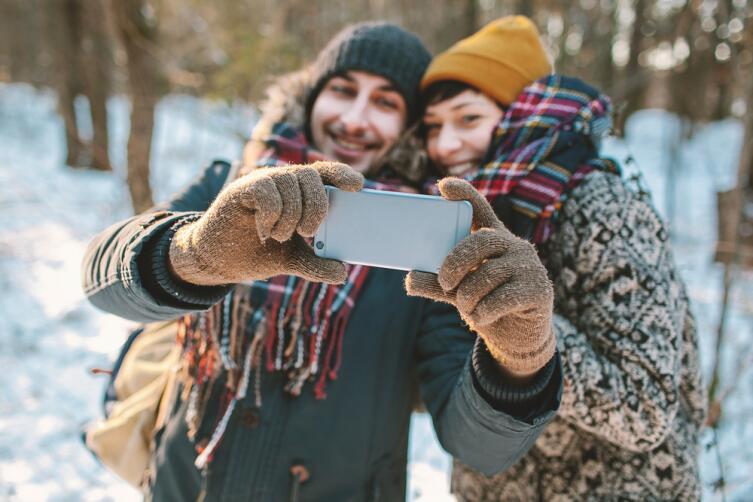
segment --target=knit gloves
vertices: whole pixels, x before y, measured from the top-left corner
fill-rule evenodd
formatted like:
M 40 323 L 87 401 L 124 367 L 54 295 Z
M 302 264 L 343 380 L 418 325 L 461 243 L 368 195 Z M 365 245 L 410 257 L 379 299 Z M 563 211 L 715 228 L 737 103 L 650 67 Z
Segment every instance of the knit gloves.
M 179 279 L 192 284 L 209 286 L 264 279 L 281 274 L 295 275 L 316 282 L 341 283 L 347 278 L 344 263 L 317 257 L 303 238 L 313 236 L 327 213 L 328 201 L 324 183 L 348 191 L 359 191 L 363 184 L 363 176 L 344 164 L 332 162 L 317 162 L 309 165 L 293 166 L 258 169 L 228 185 L 199 219 L 178 229 L 169 247 L 169 260 L 172 271 Z
M 437 275 L 413 270 L 406 278 L 406 288 L 409 295 L 426 297 L 454 305 L 468 324 L 483 340 L 492 356 L 503 368 L 514 376 L 525 377 L 532 375 L 544 366 L 553 356 L 556 344 L 551 324 L 553 308 L 553 290 L 552 285 L 533 245 L 511 233 L 498 219 L 489 203 L 469 182 L 455 178 L 445 178 L 439 182 L 439 191 L 448 200 L 468 200 L 473 206 L 474 217 L 473 226 L 475 231 L 461 242 L 449 253 Z

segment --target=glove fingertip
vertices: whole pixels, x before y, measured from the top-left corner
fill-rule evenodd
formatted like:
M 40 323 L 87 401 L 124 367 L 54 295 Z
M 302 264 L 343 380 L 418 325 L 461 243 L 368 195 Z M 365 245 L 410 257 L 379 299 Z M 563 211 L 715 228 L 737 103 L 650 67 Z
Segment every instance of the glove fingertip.
M 364 178 L 362 174 L 356 171 L 348 165 L 340 162 L 333 162 L 317 161 L 310 166 L 318 171 L 321 177 L 322 181 L 326 184 L 332 185 L 344 191 L 358 191 L 362 189 L 364 182 Z
M 335 272 L 330 276 L 323 278 L 323 282 L 325 282 L 329 284 L 338 285 L 345 283 L 347 276 L 347 271 L 343 265 L 340 271 Z
M 337 186 L 343 190 L 353 192 L 359 191 L 363 188 L 364 182 L 364 177 L 361 173 L 354 171 L 349 167 L 345 166 L 348 169 L 340 179 Z
M 311 238 L 315 236 L 318 229 L 319 228 L 313 228 L 313 229 L 306 225 L 299 225 L 296 230 L 297 233 L 302 236 L 307 238 Z
M 440 192 L 442 196 L 450 200 L 466 200 L 473 191 L 472 186 L 468 181 L 459 178 L 451 177 L 447 177 L 440 180 L 437 184 Z
M 321 282 L 335 285 L 342 284 L 346 281 L 348 274 L 344 263 L 333 260 L 323 260 L 318 261 L 319 265 L 315 270 L 311 272 L 309 279 L 317 282 Z
M 440 269 L 436 277 L 436 281 L 444 292 L 448 292 L 453 290 L 458 287 L 464 276 L 460 274 L 458 269 L 450 266 L 445 263 Z

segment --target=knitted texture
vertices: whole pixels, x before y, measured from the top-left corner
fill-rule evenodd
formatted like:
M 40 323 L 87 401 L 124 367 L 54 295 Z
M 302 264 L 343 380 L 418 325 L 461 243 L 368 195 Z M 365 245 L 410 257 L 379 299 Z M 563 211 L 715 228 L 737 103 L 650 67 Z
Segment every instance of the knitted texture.
M 426 297 L 453 304 L 470 327 L 482 337 L 493 357 L 507 370 L 514 374 L 530 375 L 542 368 L 553 356 L 556 345 L 551 326 L 553 303 L 552 285 L 533 245 L 511 233 L 497 218 L 488 202 L 466 181 L 454 178 L 446 178 L 439 182 L 439 190 L 448 200 L 468 200 L 473 206 L 475 232 L 459 243 L 448 255 L 437 274 L 411 271 L 406 278 L 406 288 L 409 295 Z
M 306 118 L 310 117 L 310 112 L 319 93 L 330 78 L 348 71 L 363 71 L 385 78 L 390 81 L 402 96 L 405 101 L 409 123 L 415 118 L 419 107 L 418 87 L 422 76 L 432 57 L 419 38 L 394 24 L 383 22 L 364 22 L 352 25 L 339 32 L 321 52 L 313 65 L 314 84 L 306 99 Z M 305 120 L 306 125 L 311 121 Z
M 262 408 L 261 382 L 264 373 L 280 372 L 284 374 L 284 391 L 292 397 L 299 396 L 308 381 L 316 399 L 325 399 L 327 383 L 336 379 L 342 363 L 342 350 L 346 326 L 369 274 L 369 268 L 359 265 L 343 265 L 348 277 L 341 285 L 314 282 L 290 275 L 280 275 L 235 286 L 224 300 L 207 311 L 185 316 L 181 321 L 181 337 L 184 363 L 182 383 L 189 392 L 186 422 L 190 438 L 207 445 L 196 460 L 197 467 L 202 468 L 211 462 L 215 450 L 220 446 L 237 402 L 252 396 L 255 407 Z M 240 173 L 242 180 L 261 172 L 290 170 L 289 164 L 333 165 L 325 156 L 308 145 L 302 132 L 291 124 L 281 123 L 271 126 L 271 132 L 263 141 L 265 146 Z M 377 180 L 361 180 L 367 188 L 398 191 L 414 191 L 397 179 L 382 176 Z M 215 409 L 222 419 L 212 423 L 205 419 L 212 389 L 223 381 L 223 396 Z
M 459 501 L 583 500 L 588 501 L 635 500 L 697 500 L 700 496 L 698 465 L 698 435 L 704 419 L 705 393 L 700 377 L 696 327 L 684 288 L 673 263 L 666 230 L 646 196 L 632 191 L 616 176 L 594 171 L 571 193 L 553 235 L 541 252 L 555 285 L 555 309 L 554 324 L 565 380 L 561 409 L 528 454 L 508 470 L 495 476 L 485 476 L 457 463 L 451 484 Z
M 433 59 L 421 82 L 422 92 L 436 82 L 452 80 L 469 84 L 504 106 L 511 104 L 526 86 L 552 72 L 552 66 L 535 25 L 529 18 L 522 16 L 507 16 L 493 21 L 474 34 L 460 41 Z
M 317 257 L 303 238 L 313 236 L 327 212 L 327 197 L 323 184 L 329 184 L 347 191 L 357 191 L 363 186 L 363 176 L 344 164 L 332 162 L 317 162 L 307 166 L 295 166 L 257 170 L 235 181 L 225 188 L 200 219 L 179 229 L 171 242 L 169 257 L 172 268 L 178 277 L 188 283 L 207 286 L 262 279 L 281 274 L 288 274 L 319 282 L 342 283 L 348 274 L 343 263 Z

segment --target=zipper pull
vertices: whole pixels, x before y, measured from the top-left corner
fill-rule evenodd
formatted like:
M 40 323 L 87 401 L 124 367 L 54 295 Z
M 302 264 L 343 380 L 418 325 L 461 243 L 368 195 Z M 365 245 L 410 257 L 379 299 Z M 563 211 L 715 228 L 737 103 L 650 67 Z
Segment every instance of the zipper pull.
M 310 476 L 308 469 L 302 464 L 295 464 L 291 466 L 290 471 L 293 477 L 291 489 L 291 495 L 290 502 L 298 502 L 299 498 L 299 489 L 300 485 L 308 480 Z

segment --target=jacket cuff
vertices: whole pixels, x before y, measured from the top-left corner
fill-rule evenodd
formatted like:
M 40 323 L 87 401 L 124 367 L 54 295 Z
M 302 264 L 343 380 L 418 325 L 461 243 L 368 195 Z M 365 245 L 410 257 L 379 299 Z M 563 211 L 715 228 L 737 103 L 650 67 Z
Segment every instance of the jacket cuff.
M 174 223 L 160 236 L 155 241 L 152 256 L 151 269 L 156 284 L 169 296 L 181 302 L 197 306 L 209 307 L 222 300 L 231 289 L 233 285 L 206 286 L 196 285 L 182 281 L 171 273 L 169 267 L 169 250 L 172 239 L 178 229 L 185 225 L 195 221 L 201 217 L 201 213 L 194 213 L 181 218 Z
M 472 355 L 472 371 L 474 382 L 479 392 L 495 409 L 508 412 L 515 416 L 521 417 L 528 416 L 550 392 L 552 381 L 559 363 L 559 352 L 555 353 L 548 363 L 537 373 L 533 381 L 525 385 L 517 385 L 508 381 L 498 368 L 496 362 L 483 341 L 479 336 L 474 345 Z

